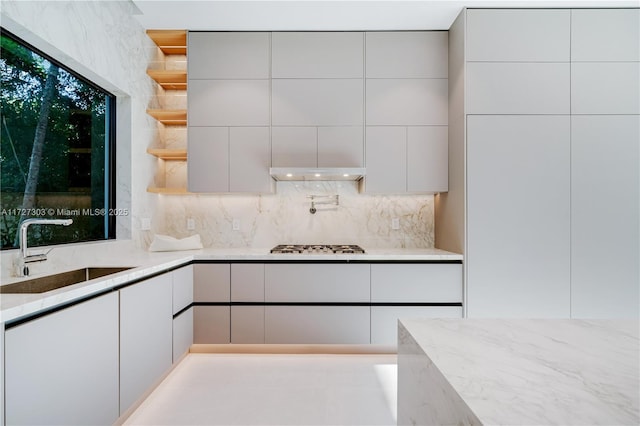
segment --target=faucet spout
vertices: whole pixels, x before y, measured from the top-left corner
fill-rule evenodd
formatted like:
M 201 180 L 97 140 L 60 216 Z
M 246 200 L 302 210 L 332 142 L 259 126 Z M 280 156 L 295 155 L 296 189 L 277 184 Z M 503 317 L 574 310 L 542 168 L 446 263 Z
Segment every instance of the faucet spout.
M 73 223 L 73 219 L 48 219 L 30 218 L 32 219 L 27 219 L 21 222 L 20 226 L 19 249 L 19 259 L 18 276 L 29 276 L 29 270 L 26 264 L 28 263 L 44 261 L 47 259 L 46 254 L 28 255 L 28 251 L 27 236 L 29 225 L 55 225 L 68 226 Z

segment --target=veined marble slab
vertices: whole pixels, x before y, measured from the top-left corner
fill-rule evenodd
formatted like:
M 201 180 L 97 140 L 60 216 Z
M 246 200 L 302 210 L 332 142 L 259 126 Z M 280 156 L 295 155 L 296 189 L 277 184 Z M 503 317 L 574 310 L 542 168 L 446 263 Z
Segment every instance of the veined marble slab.
M 398 424 L 497 424 L 522 425 L 640 425 L 640 354 L 639 325 L 636 320 L 507 319 L 401 319 L 399 325 L 398 371 Z

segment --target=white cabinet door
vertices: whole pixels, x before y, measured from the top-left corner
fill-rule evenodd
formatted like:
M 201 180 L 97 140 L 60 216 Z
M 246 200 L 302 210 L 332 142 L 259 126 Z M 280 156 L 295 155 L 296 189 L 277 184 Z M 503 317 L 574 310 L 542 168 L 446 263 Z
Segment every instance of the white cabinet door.
M 366 32 L 366 78 L 448 78 L 448 33 L 444 31 L 381 31 L 381 32 Z
M 366 131 L 366 164 L 367 173 L 365 180 L 365 189 L 367 193 L 402 193 L 407 191 L 407 131 L 405 127 L 367 126 Z
M 270 75 L 271 52 L 270 47 L 270 34 L 266 32 L 188 32 L 188 73 L 189 79 L 268 79 Z
M 407 131 L 407 192 L 446 192 L 448 188 L 448 126 L 421 126 L 419 127 L 409 127 Z
M 123 413 L 133 404 L 171 367 L 173 358 L 172 329 L 172 274 L 167 273 L 124 288 L 119 291 L 120 295 L 120 413 Z
M 569 62 L 570 48 L 570 10 L 533 9 L 521 10 L 513 10 L 472 9 L 467 11 L 467 25 L 466 48 L 467 61 L 558 62 Z
M 640 114 L 640 62 L 615 63 L 571 63 L 571 114 Z
M 66 425 L 113 424 L 119 416 L 118 403 L 118 298 L 116 293 L 111 293 L 6 330 L 4 345 L 4 396 L 5 420 L 8 425 L 22 424 L 41 425 L 62 424 Z
M 353 126 L 343 127 L 322 127 L 318 128 L 317 154 L 317 163 L 318 167 L 362 167 L 364 162 L 364 153 L 363 130 L 362 126 Z
M 317 137 L 318 129 L 315 127 L 272 127 L 271 133 L 272 143 L 272 167 L 317 167 L 317 154 L 318 144 Z
M 194 264 L 194 302 L 230 302 L 230 264 Z
M 468 251 L 465 258 L 468 277 L 467 288 L 467 317 L 569 317 L 570 291 L 570 116 L 467 116 L 467 147 Z
M 188 80 L 188 126 L 268 126 L 270 122 L 270 87 L 269 80 Z
M 265 302 L 338 302 L 342 303 L 355 302 L 370 302 L 370 267 L 366 264 L 265 264 Z
M 181 358 L 189 349 L 193 343 L 193 331 L 194 327 L 193 314 L 193 306 L 173 319 L 173 363 L 178 362 Z
M 363 78 L 363 58 L 364 48 L 363 33 L 357 32 L 273 32 L 272 37 L 272 78 Z
M 366 306 L 265 306 L 265 343 L 270 344 L 366 344 L 370 343 L 370 308 Z
M 452 306 L 405 306 L 401 307 L 395 306 L 371 306 L 371 343 L 382 345 L 397 345 L 397 331 L 399 318 L 462 318 L 462 307 Z
M 188 132 L 188 189 L 192 192 L 226 192 L 229 188 L 229 127 L 189 127 Z
M 371 303 L 433 303 L 442 302 L 461 303 L 463 283 L 461 264 L 371 264 Z
M 447 125 L 448 119 L 448 81 L 445 77 L 441 79 L 367 79 L 366 86 L 366 122 L 367 126 L 376 125 Z
M 231 343 L 238 344 L 260 344 L 265 343 L 264 323 L 265 311 L 265 306 L 234 306 L 231 307 Z
M 272 179 L 269 173 L 269 169 L 271 165 L 271 150 L 269 132 L 269 127 L 231 127 L 230 132 L 230 181 L 229 188 L 230 192 L 256 192 L 265 193 L 272 192 Z
M 265 278 L 265 264 L 231 264 L 231 301 L 236 302 L 264 302 L 265 298 L 265 287 L 264 282 Z
M 204 306 L 194 306 L 194 320 L 193 339 L 195 344 L 211 344 L 230 343 L 230 306 L 212 306 L 206 305 Z
M 467 75 L 466 93 L 467 99 L 466 110 L 467 114 L 570 114 L 570 63 L 489 63 L 473 62 L 466 65 Z
M 640 116 L 573 116 L 571 131 L 571 282 L 571 317 L 586 318 L 639 317 L 639 286 L 640 278 L 639 265 L 640 179 L 638 161 L 639 156 Z
M 173 277 L 173 310 L 172 312 L 174 315 L 181 310 L 190 305 L 193 301 L 193 265 L 188 265 L 173 271 L 172 273 Z
M 273 79 L 272 84 L 272 126 L 336 126 L 363 125 L 363 81 L 359 79 Z
M 571 14 L 571 61 L 640 61 L 640 9 L 572 9 Z

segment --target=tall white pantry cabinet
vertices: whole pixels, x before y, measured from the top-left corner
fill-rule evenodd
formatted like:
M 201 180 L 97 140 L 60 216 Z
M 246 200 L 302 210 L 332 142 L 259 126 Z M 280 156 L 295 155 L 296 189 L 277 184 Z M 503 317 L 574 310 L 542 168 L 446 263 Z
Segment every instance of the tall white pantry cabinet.
M 569 317 L 582 318 L 639 317 L 639 238 L 640 52 L 640 9 L 468 9 L 462 12 L 449 31 L 449 193 L 436 197 L 436 244 L 441 248 L 465 253 L 466 311 L 467 317 Z

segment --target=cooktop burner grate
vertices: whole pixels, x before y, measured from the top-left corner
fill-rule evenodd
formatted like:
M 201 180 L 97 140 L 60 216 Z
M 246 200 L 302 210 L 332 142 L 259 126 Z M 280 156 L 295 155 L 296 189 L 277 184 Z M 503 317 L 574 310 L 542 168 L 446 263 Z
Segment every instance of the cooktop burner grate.
M 271 253 L 278 254 L 363 254 L 366 252 L 360 246 L 356 245 L 279 245 L 271 249 Z

